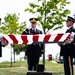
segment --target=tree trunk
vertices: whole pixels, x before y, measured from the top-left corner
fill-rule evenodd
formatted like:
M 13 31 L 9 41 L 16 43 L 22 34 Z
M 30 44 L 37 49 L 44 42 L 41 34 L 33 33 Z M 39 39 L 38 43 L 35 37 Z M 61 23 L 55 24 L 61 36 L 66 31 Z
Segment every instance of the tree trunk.
M 15 62 L 15 49 L 14 51 L 14 64 Z
M 12 46 L 10 47 L 11 49 L 11 62 L 10 66 L 12 66 Z
M 44 45 L 44 50 L 43 59 L 44 69 L 45 71 L 45 43 Z M 47 15 L 45 10 L 44 17 L 44 25 L 46 21 L 46 15 Z M 43 2 L 45 2 L 44 7 L 45 9 L 46 7 L 46 0 Z M 45 32 L 45 28 L 44 30 L 44 34 L 47 34 Z

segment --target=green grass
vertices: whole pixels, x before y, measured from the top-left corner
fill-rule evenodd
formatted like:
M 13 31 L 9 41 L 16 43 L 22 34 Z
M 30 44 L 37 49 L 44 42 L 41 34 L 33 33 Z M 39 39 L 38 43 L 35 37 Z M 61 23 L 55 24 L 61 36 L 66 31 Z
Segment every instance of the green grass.
M 54 75 L 63 75 L 64 74 L 63 65 L 64 64 L 60 64 L 49 62 L 51 63 L 47 62 L 46 63 L 46 69 L 47 71 L 51 71 L 53 74 Z
M 11 67 L 11 63 L 7 62 L 0 63 L 0 75 L 25 75 L 27 71 L 27 64 L 25 60 L 24 62 L 20 62 L 12 63 L 12 65 Z
M 6 62 L 0 63 L 0 75 L 26 75 L 27 71 L 27 65 L 26 61 L 20 61 L 22 62 L 17 62 L 12 64 L 12 65 L 11 67 L 9 62 Z M 60 64 L 54 63 L 50 61 L 46 61 L 45 67 L 46 69 L 45 70 L 53 73 L 51 74 L 53 75 L 64 75 L 64 73 L 63 64 Z M 75 72 L 75 68 L 74 66 L 74 70 Z M 41 61 L 40 63 L 42 63 Z

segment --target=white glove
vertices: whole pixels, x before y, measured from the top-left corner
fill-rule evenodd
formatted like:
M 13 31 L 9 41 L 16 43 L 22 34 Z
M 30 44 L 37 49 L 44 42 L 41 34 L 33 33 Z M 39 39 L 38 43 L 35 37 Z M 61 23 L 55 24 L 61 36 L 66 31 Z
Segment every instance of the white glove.
M 72 31 L 70 39 L 71 38 L 75 39 L 74 38 L 75 33 L 73 32 Z
M 70 37 L 64 42 L 67 44 L 69 44 L 73 42 L 75 33 L 73 31 L 70 35 Z
M 67 44 L 69 44 L 73 42 L 75 33 L 73 31 L 70 35 L 70 37 L 63 43 L 61 44 L 64 46 Z
M 3 37 L 0 33 L 0 42 Z
M 74 39 L 72 38 L 71 38 L 65 41 L 67 42 L 64 43 L 68 44 L 72 43 Z
M 4 46 L 8 45 L 8 43 L 2 39 L 1 38 L 1 42 L 2 46 Z
M 64 46 L 67 44 L 65 42 L 61 44 Z

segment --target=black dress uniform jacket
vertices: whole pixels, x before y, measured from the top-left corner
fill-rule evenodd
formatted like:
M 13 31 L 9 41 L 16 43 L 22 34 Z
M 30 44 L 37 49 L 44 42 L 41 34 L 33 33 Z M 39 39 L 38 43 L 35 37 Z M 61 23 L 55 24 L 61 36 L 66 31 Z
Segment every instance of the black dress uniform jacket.
M 2 41 L 0 41 L 0 57 L 2 57 L 2 47 L 5 47 L 5 44 L 2 44 Z
M 25 55 L 29 57 L 36 57 L 34 56 L 39 57 L 40 57 L 42 53 L 43 48 L 43 44 L 36 44 L 32 43 L 34 44 L 27 45 L 26 52 L 25 50 Z M 32 29 L 29 29 L 30 33 L 29 35 L 32 34 L 32 35 L 37 34 L 42 34 L 42 31 L 41 31 L 37 29 L 36 29 L 35 33 Z M 25 32 L 25 31 L 21 34 L 27 34 L 29 34 Z
M 0 57 L 2 57 L 2 45 L 0 41 Z
M 73 42 L 70 44 L 66 44 L 65 46 L 61 45 L 60 57 L 61 56 L 70 56 L 75 57 L 75 43 Z M 75 30 L 72 26 L 70 29 L 65 32 L 68 33 L 75 32 Z

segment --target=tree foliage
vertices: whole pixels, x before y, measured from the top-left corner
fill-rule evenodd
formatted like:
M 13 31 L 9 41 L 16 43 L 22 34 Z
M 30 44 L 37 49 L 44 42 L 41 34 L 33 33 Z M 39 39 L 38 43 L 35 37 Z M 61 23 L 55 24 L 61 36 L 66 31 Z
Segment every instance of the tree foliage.
M 63 22 L 65 21 L 65 17 L 71 12 L 69 10 L 65 8 L 67 4 L 71 3 L 66 0 L 37 0 L 37 3 L 33 3 L 31 2 L 29 3 L 29 7 L 25 9 L 25 11 L 29 11 L 30 13 L 37 14 L 37 16 L 39 20 L 39 21 L 42 26 L 44 33 L 47 33 L 50 29 L 55 30 L 56 30 L 63 27 Z
M 0 28 L 0 32 L 4 34 L 21 34 L 24 30 L 26 27 L 26 22 L 24 22 L 20 24 L 19 21 L 19 13 L 17 16 L 14 12 L 14 14 L 10 14 L 8 13 L 4 18 L 4 22 L 2 22 L 2 26 Z M 23 50 L 24 46 L 25 45 L 15 45 L 17 44 L 11 46 L 13 47 L 15 52 L 18 54 Z
M 12 44 L 13 49 L 14 47 L 14 53 L 15 51 L 17 55 L 18 54 L 23 51 L 25 52 L 25 45 L 19 44 Z
M 20 24 L 19 21 L 19 14 L 18 17 L 15 13 L 13 14 L 6 14 L 8 15 L 4 17 L 4 22 L 2 22 L 2 26 L 0 28 L 0 32 L 4 34 L 21 34 L 25 28 L 26 26 L 26 22 L 24 22 Z

